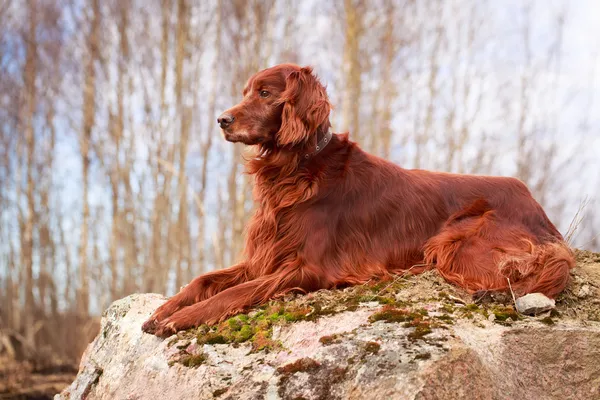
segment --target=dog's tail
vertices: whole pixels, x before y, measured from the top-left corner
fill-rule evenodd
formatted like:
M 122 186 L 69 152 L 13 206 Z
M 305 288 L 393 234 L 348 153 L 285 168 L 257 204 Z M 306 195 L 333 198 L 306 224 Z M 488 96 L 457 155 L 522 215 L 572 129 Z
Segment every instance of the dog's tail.
M 511 289 L 519 296 L 529 293 L 540 292 L 551 298 L 556 297 L 566 286 L 569 280 L 570 270 L 575 264 L 573 253 L 564 241 L 552 237 L 540 243 L 536 237 L 522 226 L 498 218 L 494 210 L 483 200 L 478 200 L 469 207 L 451 216 L 440 232 L 426 243 L 424 249 L 426 263 L 435 264 L 439 272 L 447 280 L 464 288 L 470 292 L 485 291 L 504 291 Z

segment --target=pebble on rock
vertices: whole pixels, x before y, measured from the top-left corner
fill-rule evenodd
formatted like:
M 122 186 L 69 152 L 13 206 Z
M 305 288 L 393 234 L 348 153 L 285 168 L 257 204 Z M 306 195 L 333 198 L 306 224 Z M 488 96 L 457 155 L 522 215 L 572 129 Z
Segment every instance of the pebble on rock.
M 517 299 L 516 300 L 516 305 L 517 311 L 522 314 L 529 315 L 536 315 L 555 308 L 555 301 L 549 298 L 541 293 L 531 293 Z

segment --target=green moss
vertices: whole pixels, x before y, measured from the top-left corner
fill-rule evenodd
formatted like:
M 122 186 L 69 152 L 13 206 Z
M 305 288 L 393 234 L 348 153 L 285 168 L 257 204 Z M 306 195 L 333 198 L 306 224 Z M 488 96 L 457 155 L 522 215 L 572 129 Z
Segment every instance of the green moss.
M 267 319 L 271 322 L 274 323 L 278 322 L 279 320 L 282 316 L 279 312 L 275 312 L 275 313 L 268 315 Z
M 244 324 L 244 322 L 238 316 L 231 318 L 228 320 L 227 321 L 228 326 L 231 331 L 239 331 L 242 327 Z
M 478 306 L 477 304 L 473 303 L 469 304 L 468 304 L 463 307 L 459 308 L 459 315 L 464 318 L 470 319 L 474 319 L 476 313 L 477 314 L 482 314 L 483 309 Z
M 362 295 L 357 298 L 358 303 L 374 302 L 378 302 L 379 304 L 386 305 L 396 305 L 397 303 L 396 299 L 390 296 L 368 295 Z
M 252 338 L 252 350 L 256 352 L 257 351 L 270 351 L 282 348 L 282 346 L 280 342 L 272 340 L 272 331 L 270 330 L 268 331 L 260 331 L 255 334 Z
M 378 302 L 381 304 L 391 304 L 400 305 L 403 303 L 398 302 L 395 298 L 386 296 L 379 296 L 378 298 Z
M 284 300 L 273 300 L 268 303 L 253 309 L 248 314 L 242 313 L 214 326 L 204 325 L 189 331 L 179 333 L 176 340 L 171 344 L 195 338 L 199 345 L 229 344 L 237 346 L 243 343 L 251 344 L 252 351 L 269 351 L 283 348 L 280 343 L 272 339 L 273 327 L 301 321 L 315 321 L 322 317 L 353 310 L 362 307 L 361 303 L 376 301 L 383 305 L 383 309 L 371 316 L 370 321 L 405 322 L 431 320 L 426 309 L 411 309 L 412 302 L 396 300 L 396 294 L 405 287 L 412 284 L 409 278 L 403 277 L 355 286 L 338 292 L 333 297 L 330 292 L 322 295 L 318 292 L 306 296 L 288 297 Z M 451 323 L 450 317 L 435 319 L 436 324 L 431 324 L 432 327 L 441 327 L 445 323 Z M 334 343 L 339 338 L 331 339 L 324 338 L 321 342 L 325 345 Z M 446 312 L 451 314 L 454 310 L 452 305 L 445 305 Z M 447 298 L 447 293 L 441 293 L 440 297 Z
M 187 367 L 191 368 L 195 368 L 203 364 L 207 359 L 207 355 L 203 353 L 198 353 L 200 354 L 188 354 L 184 355 L 178 360 L 176 361 Z
M 430 318 L 426 309 L 418 309 L 414 311 L 410 311 L 405 309 L 399 309 L 389 306 L 385 306 L 379 311 L 372 315 L 369 319 L 372 322 L 378 321 L 393 322 L 404 322 L 403 326 L 407 328 L 413 328 L 415 329 L 406 336 L 411 340 L 418 340 L 431 333 L 433 328 L 446 328 L 444 325 L 444 321 Z
M 313 310 L 307 307 L 299 307 L 297 308 L 293 308 L 283 313 L 283 318 L 288 322 L 294 322 L 298 321 L 305 320 L 310 317 Z
M 404 309 L 400 309 L 390 306 L 384 306 L 381 310 L 373 314 L 369 317 L 369 321 L 372 322 L 383 321 L 391 323 L 394 322 L 404 322 L 411 319 L 410 311 Z
M 255 333 L 255 330 L 249 325 L 243 325 L 241 329 L 239 330 L 239 334 L 237 338 L 236 337 L 236 341 L 240 342 L 244 342 L 252 338 L 252 337 Z
M 454 318 L 447 314 L 444 314 L 433 317 L 448 324 L 454 324 Z
M 549 316 L 542 319 L 540 319 L 540 323 L 541 322 L 547 325 L 554 325 L 555 323 L 553 319 Z
M 390 282 L 388 281 L 382 281 L 384 280 L 380 281 L 367 285 L 372 293 L 378 293 L 387 288 L 388 285 L 390 285 Z
M 197 343 L 200 345 L 209 344 L 231 344 L 236 345 L 247 342 L 251 342 L 253 351 L 258 351 L 268 349 L 273 349 L 280 347 L 279 343 L 271 340 L 273 325 L 281 324 L 303 320 L 308 320 L 315 309 L 308 307 L 300 307 L 293 304 L 287 305 L 281 302 L 274 301 L 264 306 L 252 315 L 242 314 L 233 317 L 217 325 L 213 326 L 202 325 L 195 330 Z
M 367 297 L 377 297 L 390 298 L 386 295 L 394 295 L 399 292 L 402 288 L 406 287 L 406 279 L 400 279 L 400 276 L 393 279 L 384 279 L 366 284 L 358 287 L 361 288 L 355 292 L 360 292 Z M 371 300 L 365 300 L 368 301 L 379 301 L 379 299 Z
M 368 295 L 362 295 L 357 298 L 357 301 L 363 303 L 369 302 L 376 301 L 377 296 L 370 294 L 366 294 Z
M 450 314 L 454 313 L 455 309 L 454 305 L 448 304 L 447 303 L 442 306 L 442 310 L 447 313 L 451 313 Z
M 516 310 L 510 306 L 498 306 L 491 309 L 492 313 L 495 315 L 495 322 L 505 322 L 510 319 L 514 321 L 517 321 L 523 318 L 518 314 Z
M 423 337 L 433 332 L 430 324 L 427 322 L 422 322 L 420 323 L 415 325 L 415 330 L 407 335 L 408 338 L 414 341 L 415 340 L 419 340 L 425 338 Z
M 370 322 L 382 321 L 389 322 L 403 322 L 416 320 L 420 320 L 429 315 L 426 309 L 420 309 L 412 311 L 405 309 L 401 309 L 386 305 L 379 311 L 370 316 L 369 319 Z
M 216 333 L 214 334 L 210 334 L 206 336 L 204 343 L 207 344 L 225 344 L 229 342 L 228 338 L 227 338 L 221 334 Z
M 442 291 L 438 293 L 438 299 L 441 300 L 447 300 L 449 299 L 449 295 L 444 291 Z

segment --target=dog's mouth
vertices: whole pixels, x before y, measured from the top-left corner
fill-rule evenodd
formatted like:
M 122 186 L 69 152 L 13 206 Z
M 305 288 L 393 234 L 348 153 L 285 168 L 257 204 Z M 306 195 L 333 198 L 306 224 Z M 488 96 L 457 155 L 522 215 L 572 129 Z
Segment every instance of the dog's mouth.
M 242 135 L 236 132 L 232 132 L 231 130 L 227 129 L 221 129 L 223 135 L 226 141 L 233 142 L 233 143 L 242 141 Z
M 234 143 L 242 143 L 248 145 L 253 145 L 259 143 L 260 141 L 259 139 L 254 137 L 248 132 L 233 132 L 228 129 L 220 129 L 223 133 L 223 137 L 229 142 Z
M 228 129 L 222 129 L 223 135 L 226 141 L 233 143 L 242 143 L 246 145 L 254 145 L 262 143 L 264 140 L 264 138 L 257 136 L 253 135 L 246 131 L 242 132 L 237 131 L 232 131 Z

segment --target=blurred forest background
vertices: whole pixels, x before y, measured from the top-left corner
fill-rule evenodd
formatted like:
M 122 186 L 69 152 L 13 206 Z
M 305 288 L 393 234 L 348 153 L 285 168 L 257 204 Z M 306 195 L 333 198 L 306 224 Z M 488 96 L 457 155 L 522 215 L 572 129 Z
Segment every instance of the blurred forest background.
M 574 245 L 600 251 L 600 142 L 600 27 L 600 6 L 596 1 L 496 0 L 351 0 L 322 1 L 276 0 L 0 0 L 0 328 L 5 340 L 0 340 L 0 350 L 25 358 L 35 355 L 75 364 L 86 344 L 97 333 L 99 313 L 112 301 L 135 292 L 172 293 L 196 275 L 234 263 L 242 250 L 244 227 L 252 211 L 251 178 L 243 174 L 243 148 L 224 141 L 216 124 L 216 115 L 239 101 L 244 82 L 257 70 L 285 61 L 312 65 L 327 87 L 335 109 L 332 114 L 334 132 L 346 131 L 367 150 L 407 167 L 457 172 L 516 176 L 525 181 L 564 234 L 575 220 L 576 232 L 568 236 Z

